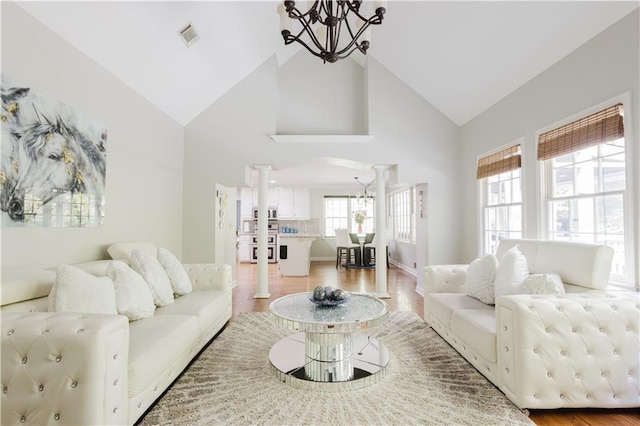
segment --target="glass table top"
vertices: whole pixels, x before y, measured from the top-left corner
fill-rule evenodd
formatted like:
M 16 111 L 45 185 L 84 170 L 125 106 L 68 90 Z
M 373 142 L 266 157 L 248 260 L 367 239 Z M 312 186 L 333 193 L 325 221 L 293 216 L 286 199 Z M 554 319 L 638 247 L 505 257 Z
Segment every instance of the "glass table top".
M 386 321 L 389 313 L 389 306 L 383 301 L 367 294 L 351 293 L 351 299 L 342 305 L 327 307 L 318 306 L 309 300 L 309 292 L 304 292 L 285 296 L 276 300 L 269 305 L 270 317 L 275 324 L 287 329 L 319 333 L 349 333 L 373 327 Z

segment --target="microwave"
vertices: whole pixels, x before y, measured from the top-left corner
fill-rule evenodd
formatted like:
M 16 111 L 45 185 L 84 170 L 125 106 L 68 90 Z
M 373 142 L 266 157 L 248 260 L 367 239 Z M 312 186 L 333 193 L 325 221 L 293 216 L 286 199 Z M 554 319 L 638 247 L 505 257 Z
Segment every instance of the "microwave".
M 270 220 L 278 220 L 277 209 L 276 207 L 268 207 L 267 212 L 267 219 Z M 253 220 L 258 220 L 258 208 L 254 206 L 253 210 L 252 215 Z

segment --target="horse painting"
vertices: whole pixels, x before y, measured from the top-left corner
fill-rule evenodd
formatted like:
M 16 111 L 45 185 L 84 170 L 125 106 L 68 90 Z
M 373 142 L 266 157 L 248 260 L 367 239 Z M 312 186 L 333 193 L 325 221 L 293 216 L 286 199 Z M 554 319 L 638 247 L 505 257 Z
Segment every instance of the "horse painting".
M 85 138 L 75 129 L 66 125 L 58 116 L 55 123 L 48 120 L 43 123 L 37 122 L 27 127 L 18 142 L 18 155 L 20 170 L 17 182 L 9 197 L 7 212 L 12 220 L 24 220 L 24 200 L 25 192 L 29 192 L 44 205 L 60 193 L 69 192 L 96 194 L 104 194 L 105 162 L 105 150 L 103 141 L 95 144 Z
M 0 205 L 3 226 L 80 226 L 92 226 L 100 224 L 103 213 L 106 172 L 106 128 L 99 123 L 82 116 L 67 106 L 33 93 L 30 89 L 12 84 L 11 80 L 3 74 L 0 88 L 2 99 L 2 153 L 0 165 Z M 86 214 L 94 218 L 97 212 L 98 220 L 76 220 Z M 78 205 L 84 210 L 78 214 Z M 47 206 L 53 200 L 60 201 Z M 93 209 L 93 213 L 86 213 Z
M 24 98 L 28 93 L 30 89 L 26 88 L 16 87 L 6 88 L 4 78 L 3 83 L 0 89 L 1 107 L 0 116 L 0 120 L 2 131 L 2 144 L 0 164 L 0 209 L 7 212 L 9 194 L 16 184 L 18 175 L 18 164 L 17 160 L 18 142 L 22 125 L 22 109 L 20 99 Z

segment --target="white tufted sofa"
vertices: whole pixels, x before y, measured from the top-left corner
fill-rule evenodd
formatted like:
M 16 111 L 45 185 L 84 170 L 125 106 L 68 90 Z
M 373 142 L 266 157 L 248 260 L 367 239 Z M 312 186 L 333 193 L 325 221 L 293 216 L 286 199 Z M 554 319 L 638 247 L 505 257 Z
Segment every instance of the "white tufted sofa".
M 463 286 L 468 265 L 441 265 L 425 267 L 424 320 L 520 408 L 543 409 L 578 407 L 620 408 L 640 406 L 640 341 L 639 336 L 640 298 L 637 292 L 606 292 L 613 250 L 606 246 L 548 241 L 520 240 L 504 240 L 498 245 L 497 259 L 517 243 L 527 259 L 531 273 L 555 273 L 561 276 L 567 293 L 562 295 L 514 295 L 497 297 L 495 306 L 485 304 L 466 295 Z
M 174 303 L 156 309 L 153 317 L 129 322 L 126 316 L 47 312 L 47 296 L 55 279 L 55 272 L 42 269 L 2 270 L 2 290 L 1 381 L 2 391 L 1 424 L 114 425 L 134 424 L 203 348 L 225 325 L 231 317 L 231 269 L 230 265 L 188 264 L 186 268 L 194 289 L 192 293 L 175 299 Z M 109 260 L 76 265 L 95 275 L 104 275 Z

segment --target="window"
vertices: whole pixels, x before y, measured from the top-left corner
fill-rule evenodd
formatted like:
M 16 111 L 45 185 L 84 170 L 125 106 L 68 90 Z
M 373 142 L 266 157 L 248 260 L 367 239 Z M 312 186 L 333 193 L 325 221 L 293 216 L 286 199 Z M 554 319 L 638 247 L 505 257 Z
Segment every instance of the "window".
M 522 202 L 521 179 L 521 160 L 520 143 L 479 159 L 478 164 L 477 177 L 480 183 L 481 199 L 481 211 L 482 222 L 481 241 L 483 254 L 496 253 L 498 242 L 503 239 L 522 238 Z
M 415 221 L 414 207 L 415 193 L 415 187 L 395 193 L 390 196 L 390 210 L 393 220 L 393 233 L 394 239 L 401 241 L 416 242 L 415 230 L 416 226 Z
M 91 194 L 66 192 L 59 195 L 47 203 L 43 204 L 41 200 L 29 192 L 25 193 L 24 202 L 25 219 L 24 222 L 26 226 L 67 227 L 88 227 L 103 226 L 104 222 L 105 202 L 105 197 Z
M 627 191 L 626 147 L 624 133 L 622 104 L 618 104 L 540 135 L 538 139 L 538 159 L 543 161 L 543 172 L 546 215 L 546 233 L 549 240 L 570 241 L 603 244 L 613 247 L 614 253 L 611 274 L 611 280 L 630 283 L 632 271 L 630 256 L 632 238 L 625 225 L 630 218 Z
M 351 232 L 366 233 L 375 232 L 375 201 L 371 198 L 366 202 L 359 200 L 355 197 L 347 196 L 324 196 L 324 237 L 335 237 L 335 229 L 346 228 Z M 356 220 L 356 212 L 362 212 L 363 222 L 360 227 Z

